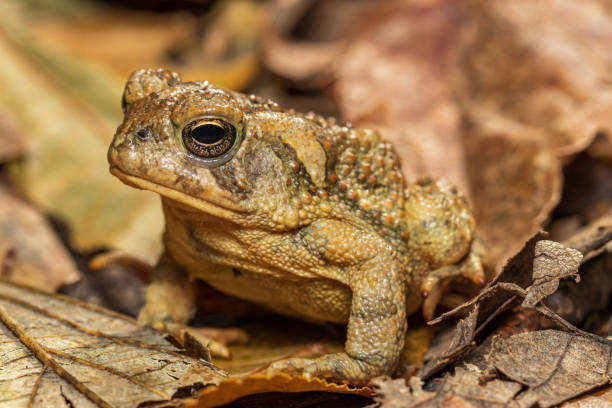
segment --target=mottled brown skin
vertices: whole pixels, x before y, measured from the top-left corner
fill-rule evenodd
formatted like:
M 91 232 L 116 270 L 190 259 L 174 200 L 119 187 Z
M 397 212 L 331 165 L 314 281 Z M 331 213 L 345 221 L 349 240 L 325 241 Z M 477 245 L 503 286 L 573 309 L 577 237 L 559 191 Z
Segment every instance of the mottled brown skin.
M 191 318 L 195 297 L 193 279 L 197 278 L 230 295 L 253 301 L 277 312 L 315 322 L 348 323 L 345 352 L 309 359 L 294 358 L 276 363 L 272 369 L 363 384 L 375 375 L 390 374 L 396 367 L 406 331 L 406 315 L 415 311 L 422 304 L 422 292 L 432 293 L 448 278 L 461 274 L 479 282 L 483 277 L 479 252 L 473 249 L 474 221 L 463 198 L 443 183 L 428 182 L 406 187 L 395 151 L 372 129 L 356 129 L 316 115 L 284 110 L 273 102 L 215 87 L 205 82 L 181 82 L 178 74 L 162 70 L 138 70 L 129 78 L 124 95 L 125 120 L 118 129 L 108 154 L 112 173 L 129 185 L 160 193 L 166 220 L 165 251 L 157 267 L 139 321 L 148 324 L 166 321 L 185 323 Z M 183 127 L 196 118 L 218 118 L 234 125 L 242 139 L 223 164 L 201 159 L 187 150 L 181 135 Z

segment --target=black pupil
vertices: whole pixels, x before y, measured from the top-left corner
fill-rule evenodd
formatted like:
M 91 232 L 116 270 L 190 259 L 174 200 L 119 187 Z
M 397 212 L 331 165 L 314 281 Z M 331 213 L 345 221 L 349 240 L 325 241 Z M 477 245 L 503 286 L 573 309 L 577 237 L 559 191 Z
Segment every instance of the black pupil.
M 225 129 L 220 126 L 212 124 L 206 124 L 195 127 L 191 131 L 190 136 L 198 142 L 202 144 L 213 144 L 217 143 L 223 139 L 225 135 Z

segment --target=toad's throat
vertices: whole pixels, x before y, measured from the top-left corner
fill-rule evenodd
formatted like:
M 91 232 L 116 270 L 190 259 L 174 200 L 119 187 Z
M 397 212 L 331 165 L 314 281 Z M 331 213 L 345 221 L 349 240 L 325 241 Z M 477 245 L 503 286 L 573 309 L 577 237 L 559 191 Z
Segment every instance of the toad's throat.
M 155 192 L 176 202 L 183 204 L 196 210 L 230 220 L 235 220 L 242 216 L 248 216 L 248 214 L 227 200 L 223 200 L 225 205 L 223 205 L 202 199 L 190 196 L 182 192 L 166 186 L 149 181 L 140 177 L 128 174 L 124 172 L 116 166 L 110 166 L 110 172 L 126 184 L 136 188 Z

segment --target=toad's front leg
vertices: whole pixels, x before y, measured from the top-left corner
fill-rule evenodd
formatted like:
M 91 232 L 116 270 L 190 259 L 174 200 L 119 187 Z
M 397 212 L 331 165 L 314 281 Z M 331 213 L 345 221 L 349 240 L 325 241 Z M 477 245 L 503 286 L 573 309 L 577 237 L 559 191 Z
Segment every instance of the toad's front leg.
M 344 258 L 342 263 L 353 264 L 347 267 L 349 285 L 352 291 L 352 297 L 345 348 L 345 352 L 326 355 L 315 359 L 295 358 L 280 361 L 272 365 L 269 370 L 300 373 L 307 377 L 322 377 L 357 384 L 364 384 L 377 375 L 392 373 L 398 362 L 406 330 L 406 288 L 405 271 L 392 248 L 376 235 L 361 235 L 358 242 L 348 251 L 341 253 L 334 248 L 334 242 L 348 239 L 346 235 L 341 233 L 349 228 L 343 225 L 337 225 L 329 229 L 335 235 L 327 240 L 326 247 L 329 252 L 327 258 L 329 262 L 340 262 L 339 255 Z M 317 235 L 326 231 L 318 229 Z
M 246 341 L 246 334 L 241 330 L 233 328 L 220 329 L 198 328 L 186 326 L 195 312 L 196 290 L 196 283 L 184 270 L 181 266 L 176 263 L 168 253 L 163 253 L 153 271 L 152 280 L 147 288 L 145 304 L 141 310 L 138 317 L 139 323 L 172 333 L 176 337 L 182 339 L 185 332 L 189 333 L 203 344 L 208 346 L 210 353 L 214 356 L 226 358 L 230 356 L 226 343 Z M 211 265 L 202 265 L 202 267 L 215 267 Z

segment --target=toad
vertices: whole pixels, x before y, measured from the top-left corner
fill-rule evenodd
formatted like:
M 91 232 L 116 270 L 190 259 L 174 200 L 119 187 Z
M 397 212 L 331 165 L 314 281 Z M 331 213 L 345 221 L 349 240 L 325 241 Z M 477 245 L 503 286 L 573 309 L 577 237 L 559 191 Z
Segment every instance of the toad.
M 312 113 L 304 114 L 282 108 L 272 101 L 219 88 L 207 82 L 182 82 L 178 74 L 164 69 L 145 69 L 131 74 L 122 98 L 125 119 L 119 127 L 108 152 L 110 171 L 126 184 L 160 194 L 166 223 L 163 239 L 165 250 L 153 274 L 138 321 L 152 326 L 164 322 L 187 323 L 192 315 L 196 295 L 194 279 L 200 279 L 226 294 L 251 301 L 276 312 L 310 321 L 348 324 L 345 351 L 314 358 L 291 358 L 274 363 L 270 369 L 361 384 L 378 375 L 392 373 L 397 366 L 407 327 L 406 316 L 422 306 L 425 293 L 425 315 L 432 315 L 441 285 L 458 274 L 483 283 L 482 252 L 474 239 L 475 222 L 464 198 L 443 182 L 405 183 L 395 150 L 375 130 L 355 128 Z

